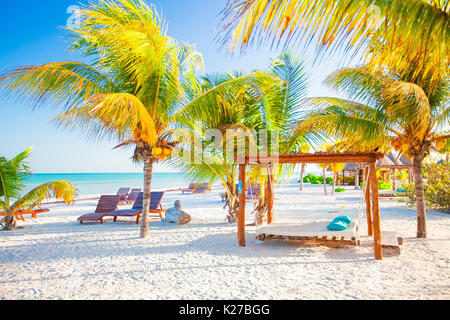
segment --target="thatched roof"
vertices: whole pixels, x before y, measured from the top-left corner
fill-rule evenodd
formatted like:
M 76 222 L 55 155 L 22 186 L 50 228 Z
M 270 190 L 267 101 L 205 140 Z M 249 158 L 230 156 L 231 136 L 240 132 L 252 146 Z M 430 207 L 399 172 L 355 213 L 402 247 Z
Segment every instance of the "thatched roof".
M 398 165 L 388 156 L 390 155 L 386 155 L 383 159 L 377 161 L 377 167 L 386 167 Z
M 402 166 L 407 167 L 412 165 L 411 161 L 402 155 L 399 158 L 399 156 L 392 153 L 390 153 L 386 155 L 382 159 L 377 161 L 377 167 L 379 168 L 402 167 Z M 360 163 L 347 163 L 344 169 L 344 171 L 352 172 L 357 170 L 358 168 L 362 168 Z

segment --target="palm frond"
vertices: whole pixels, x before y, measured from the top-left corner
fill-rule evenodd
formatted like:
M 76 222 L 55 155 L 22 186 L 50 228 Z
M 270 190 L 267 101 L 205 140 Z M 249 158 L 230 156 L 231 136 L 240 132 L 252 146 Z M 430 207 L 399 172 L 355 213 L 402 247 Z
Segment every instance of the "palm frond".
M 40 185 L 36 187 L 25 195 L 19 199 L 14 203 L 14 211 L 10 214 L 14 214 L 15 211 L 40 204 L 44 201 L 49 199 L 53 197 L 57 199 L 57 200 L 61 200 L 68 204 L 74 203 L 74 199 L 77 194 L 77 190 L 75 186 L 71 183 L 67 181 L 55 181 Z
M 72 109 L 62 114 L 54 120 L 62 126 L 76 127 L 81 126 L 86 128 L 87 132 L 95 137 L 108 136 L 115 136 L 120 140 L 129 139 L 134 132 L 139 132 L 141 136 L 145 136 L 144 140 L 151 145 L 155 145 L 157 141 L 158 137 L 155 125 L 155 121 L 149 113 L 148 110 L 136 96 L 125 93 L 112 93 L 91 97 L 86 106 Z M 94 123 L 98 124 L 95 127 Z
M 92 96 L 107 92 L 114 88 L 114 84 L 104 75 L 90 66 L 76 62 L 62 62 L 60 63 L 51 63 L 40 66 L 30 66 L 12 70 L 8 72 L 0 77 L 0 90 L 7 96 L 14 95 L 19 101 L 31 104 L 36 107 L 46 103 L 50 103 L 56 107 L 64 106 L 66 110 L 81 104 Z

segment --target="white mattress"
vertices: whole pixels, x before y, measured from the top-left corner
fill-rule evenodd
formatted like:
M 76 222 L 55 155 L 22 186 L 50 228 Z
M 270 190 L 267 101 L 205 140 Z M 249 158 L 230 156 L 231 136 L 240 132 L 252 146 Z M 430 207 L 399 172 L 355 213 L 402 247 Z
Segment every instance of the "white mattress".
M 303 223 L 299 222 L 295 223 L 294 222 L 284 223 L 283 222 L 277 223 L 273 223 L 269 225 L 260 226 L 258 230 L 259 235 L 265 234 L 266 235 L 282 236 L 315 237 L 343 237 L 349 240 L 356 236 L 356 223 L 351 223 L 346 231 L 329 231 L 327 227 L 331 221 L 316 221 L 312 222 Z

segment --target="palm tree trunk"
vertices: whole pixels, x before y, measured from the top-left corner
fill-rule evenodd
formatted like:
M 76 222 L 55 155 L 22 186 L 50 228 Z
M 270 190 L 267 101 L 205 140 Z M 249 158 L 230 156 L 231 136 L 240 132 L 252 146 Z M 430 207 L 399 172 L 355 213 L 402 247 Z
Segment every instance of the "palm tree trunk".
M 304 179 L 305 166 L 307 165 L 303 164 L 301 166 L 300 186 L 300 191 L 303 191 L 304 189 L 304 184 L 303 177 Z
M 5 230 L 7 231 L 11 231 L 15 230 L 16 222 L 15 224 L 14 218 L 14 214 L 11 214 L 9 210 L 6 210 L 5 215 Z
M 427 238 L 426 215 L 425 194 L 424 190 L 423 171 L 423 163 L 424 157 L 423 152 L 421 152 L 414 156 L 413 170 L 414 176 L 416 196 L 417 216 L 418 221 L 417 222 L 417 238 Z
M 333 173 L 333 179 L 332 192 L 333 197 L 335 194 L 336 185 L 337 173 Z
M 355 190 L 359 190 L 360 188 L 360 170 L 358 166 L 356 170 L 355 183 Z
M 237 196 L 233 194 L 231 198 L 229 200 L 229 214 L 227 220 L 228 218 L 229 223 L 235 223 L 238 221 L 239 207 L 239 196 Z
M 143 207 L 141 227 L 141 238 L 147 238 L 149 234 L 149 214 L 151 199 L 151 186 L 153 166 L 153 160 L 147 156 L 144 162 L 144 182 L 143 203 Z
M 327 195 L 326 179 L 326 171 L 327 170 L 323 169 L 323 180 L 324 190 L 324 194 Z

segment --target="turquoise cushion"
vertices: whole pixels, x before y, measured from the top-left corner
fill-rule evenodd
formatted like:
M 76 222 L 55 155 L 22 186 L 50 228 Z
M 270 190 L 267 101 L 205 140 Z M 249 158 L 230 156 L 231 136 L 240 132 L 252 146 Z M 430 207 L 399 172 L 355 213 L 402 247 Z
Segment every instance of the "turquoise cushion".
M 347 230 L 348 226 L 349 225 L 342 221 L 335 221 L 328 225 L 327 229 L 330 231 L 343 231 Z
M 343 222 L 347 224 L 347 225 L 351 223 L 352 222 L 350 217 L 346 216 L 340 216 L 336 218 L 332 221 L 335 222 L 341 221 Z

